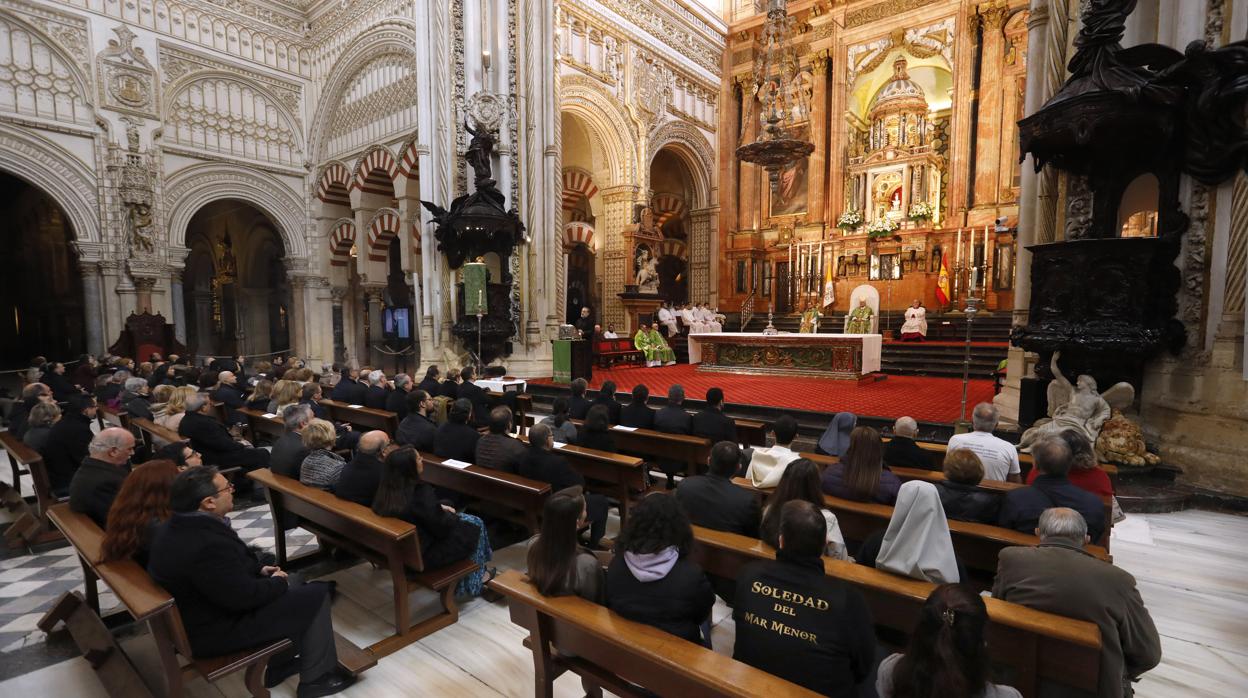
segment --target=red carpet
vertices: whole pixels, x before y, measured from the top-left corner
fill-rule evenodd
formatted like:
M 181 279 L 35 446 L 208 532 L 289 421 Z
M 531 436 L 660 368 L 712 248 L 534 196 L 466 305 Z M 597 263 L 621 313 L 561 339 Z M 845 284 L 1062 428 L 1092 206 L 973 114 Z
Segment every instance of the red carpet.
M 923 421 L 949 423 L 958 420 L 961 400 L 961 379 L 890 375 L 886 379 L 859 386 L 851 382 L 828 379 L 741 375 L 697 371 L 694 365 L 678 364 L 670 367 L 649 368 L 629 367 L 606 370 L 595 368 L 591 388 L 598 388 L 605 380 L 614 380 L 620 392 L 629 392 L 636 384 L 645 383 L 652 394 L 664 396 L 671 385 L 681 383 L 689 398 L 701 400 L 710 387 L 719 387 L 724 390 L 727 402 L 826 412 L 850 411 L 860 415 L 893 419 L 907 415 Z M 969 383 L 967 417 L 975 404 L 992 399 L 994 392 L 990 380 L 973 380 Z M 539 384 L 553 384 L 549 377 L 530 381 Z
M 933 347 L 965 347 L 965 341 L 935 341 L 913 342 L 905 342 L 898 340 L 884 340 L 883 345 L 904 345 L 918 347 L 926 346 Z M 1008 349 L 1010 343 L 1004 342 L 975 341 L 971 342 L 971 347 L 995 348 Z

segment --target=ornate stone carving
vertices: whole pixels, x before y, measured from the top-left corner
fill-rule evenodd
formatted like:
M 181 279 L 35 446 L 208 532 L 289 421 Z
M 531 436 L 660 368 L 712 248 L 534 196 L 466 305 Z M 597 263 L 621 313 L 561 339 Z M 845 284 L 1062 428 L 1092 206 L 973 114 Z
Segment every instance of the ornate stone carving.
M 861 8 L 848 13 L 845 20 L 845 28 L 851 29 L 883 19 L 890 18 L 898 14 L 932 4 L 936 0 L 888 0 L 877 4 Z
M 20 172 L 28 181 L 49 194 L 65 212 L 69 218 L 79 244 L 102 242 L 99 219 L 97 177 L 89 168 L 67 151 L 31 130 L 0 123 L 0 168 L 12 172 Z
M 99 102 L 102 107 L 151 119 L 158 118 L 157 109 L 156 76 L 155 69 L 148 60 L 142 48 L 132 45 L 136 36 L 125 24 L 112 29 L 118 38 L 108 40 L 108 46 L 95 57 L 98 74 Z
M 184 168 L 168 176 L 163 193 L 168 211 L 167 218 L 170 245 L 184 245 L 187 226 L 194 213 L 209 202 L 224 199 L 236 199 L 253 204 L 268 215 L 277 226 L 287 257 L 304 258 L 309 254 L 305 234 L 305 213 L 303 201 L 299 195 L 271 176 L 248 167 L 230 164 L 204 163 Z
M 85 40 L 85 29 L 54 21 L 55 13 L 32 13 L 19 16 L 0 15 L 0 83 L 9 86 L 0 97 L 0 111 L 65 123 L 89 126 L 93 122 L 89 99 L 91 91 L 86 62 L 71 53 L 83 48 L 76 43 Z M 59 44 L 68 40 L 74 48 Z M 16 4 L 13 9 L 26 8 L 21 4 Z
M 645 130 L 651 129 L 666 109 L 671 90 L 671 75 L 659 61 L 640 48 L 635 48 L 632 59 L 631 101 L 630 106 L 634 117 L 645 126 Z

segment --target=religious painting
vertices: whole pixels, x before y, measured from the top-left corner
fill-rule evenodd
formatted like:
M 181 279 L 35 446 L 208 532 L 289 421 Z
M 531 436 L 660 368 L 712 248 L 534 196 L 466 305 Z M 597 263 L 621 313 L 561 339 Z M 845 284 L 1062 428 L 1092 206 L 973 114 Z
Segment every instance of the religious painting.
M 999 290 L 1009 290 L 1013 289 L 1014 265 L 1014 244 L 1010 242 L 996 244 L 994 267 L 994 289 Z
M 781 170 L 777 186 L 771 189 L 769 216 L 774 217 L 805 214 L 808 206 L 809 157 L 803 157 Z M 809 124 L 803 124 L 789 130 L 790 137 L 806 141 L 810 141 Z

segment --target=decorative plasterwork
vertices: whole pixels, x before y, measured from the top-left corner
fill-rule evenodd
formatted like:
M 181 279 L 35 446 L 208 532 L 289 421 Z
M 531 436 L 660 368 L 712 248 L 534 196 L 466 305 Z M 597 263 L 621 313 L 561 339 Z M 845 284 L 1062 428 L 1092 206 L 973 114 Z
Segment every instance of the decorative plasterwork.
M 579 117 L 590 126 L 598 142 L 602 145 L 606 161 L 604 165 L 609 175 L 609 181 L 600 185 L 604 188 L 632 182 L 638 170 L 637 157 L 635 145 L 641 139 L 633 122 L 622 110 L 619 99 L 602 88 L 596 80 L 578 76 L 562 77 L 560 100 L 560 112 L 566 111 Z
M 955 17 L 950 16 L 924 26 L 891 32 L 885 36 L 850 46 L 847 51 L 847 83 L 853 85 L 859 75 L 870 72 L 880 65 L 895 48 L 901 48 L 913 57 L 923 59 L 939 54 L 951 70 L 954 64 Z
M 97 178 L 90 168 L 59 146 L 43 138 L 30 129 L 18 128 L 0 123 L 0 169 L 21 174 L 23 178 L 52 197 L 68 216 L 77 243 L 101 243 L 97 192 Z
M 661 62 L 644 50 L 635 47 L 632 55 L 629 105 L 634 117 L 648 130 L 654 127 L 666 109 L 671 92 L 670 76 Z
M 673 35 L 664 33 L 648 24 L 639 24 L 625 12 L 619 12 L 620 16 L 634 23 L 642 32 L 637 32 L 595 9 L 584 5 L 568 3 L 562 7 L 562 12 L 572 17 L 579 17 L 587 27 L 626 38 L 632 44 L 667 49 L 663 58 L 668 67 L 717 91 L 722 72 L 720 61 L 724 46 L 724 42 L 712 43 L 691 38 L 686 42 L 672 41 Z M 628 7 L 637 6 L 633 11 L 644 14 L 657 12 L 643 3 L 632 2 Z M 689 62 L 672 60 L 673 54 L 686 58 Z M 620 10 L 604 2 L 613 10 Z
M 89 76 L 92 57 L 89 46 L 88 25 L 85 19 L 18 0 L 6 0 L 0 13 L 7 11 L 38 29 L 59 46 L 64 53 L 68 54 L 84 76 Z
M 164 191 L 170 246 L 184 246 L 187 227 L 195 212 L 213 200 L 236 199 L 255 205 L 274 222 L 282 238 L 285 255 L 289 257 L 305 257 L 309 252 L 304 235 L 305 211 L 300 194 L 287 187 L 278 180 L 260 171 L 238 165 L 214 163 L 204 163 L 190 166 L 177 171 L 168 178 Z
M 272 3 L 255 3 L 244 0 L 186 0 L 187 5 L 193 7 L 209 7 L 215 10 L 224 10 L 226 14 L 232 14 L 240 18 L 262 22 L 276 28 L 281 29 L 293 35 L 302 37 L 306 33 L 307 25 L 300 13 L 285 13 L 272 10 Z
M 60 40 L 76 44 L 79 38 L 85 39 L 85 30 L 35 14 L 19 16 L 0 11 L 0 111 L 39 119 L 83 126 L 92 124 L 89 71 L 82 69 L 85 62 L 68 47 L 61 45 Z
M 692 31 L 681 22 L 670 16 L 673 8 L 661 9 L 650 3 L 633 0 L 598 0 L 598 3 L 626 19 L 648 34 L 648 39 L 662 43 L 716 76 L 721 76 L 720 59 L 724 48 L 722 38 L 717 42 L 698 32 Z M 695 21 L 703 27 L 707 33 L 719 34 L 691 15 L 685 21 Z
M 396 52 L 379 56 L 357 71 L 352 81 L 348 86 L 343 100 L 335 111 L 335 116 L 327 135 L 332 139 L 410 108 L 416 101 L 417 78 L 414 55 Z
M 849 12 L 846 16 L 845 23 L 845 29 L 851 29 L 884 19 L 891 18 L 898 14 L 932 4 L 937 0 L 887 0 L 880 3 Z
M 685 161 L 693 180 L 694 198 L 689 207 L 695 209 L 716 205 L 711 198 L 714 174 L 717 170 L 715 151 L 711 143 L 699 129 L 687 123 L 679 121 L 669 121 L 656 129 L 650 140 L 650 150 L 647 156 L 647 163 L 652 162 L 659 151 L 665 147 L 671 147 Z
M 109 40 L 107 47 L 96 55 L 97 81 L 99 92 L 99 105 L 104 108 L 157 120 L 158 99 L 155 70 L 141 48 L 133 45 L 136 35 L 124 24 L 111 29 L 118 38 Z
M 272 95 L 287 111 L 296 124 L 300 124 L 300 103 L 302 88 L 299 83 L 276 78 L 266 74 L 253 71 L 194 52 L 189 51 L 161 42 L 159 46 L 159 65 L 161 77 L 161 84 L 167 96 L 172 94 L 169 90 L 171 86 L 176 90 L 180 79 L 195 71 L 205 70 L 218 71 L 235 74 L 242 79 L 256 84 Z

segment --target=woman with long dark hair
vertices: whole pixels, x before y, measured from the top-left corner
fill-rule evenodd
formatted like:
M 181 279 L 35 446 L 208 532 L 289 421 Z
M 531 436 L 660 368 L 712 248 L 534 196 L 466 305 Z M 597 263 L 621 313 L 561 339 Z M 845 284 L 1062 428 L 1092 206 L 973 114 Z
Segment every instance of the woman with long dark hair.
M 551 596 L 575 595 L 602 604 L 605 585 L 605 575 L 601 562 L 589 551 L 579 545 L 578 530 L 587 524 L 586 501 L 581 487 L 570 487 L 558 491 L 548 497 L 544 505 L 541 532 L 533 540 L 527 554 L 528 577 L 543 595 Z
M 570 407 L 568 397 L 560 396 L 555 398 L 553 402 L 551 415 L 544 419 L 539 423 L 549 426 L 554 435 L 555 440 L 565 443 L 577 443 L 577 429 L 575 424 L 571 422 L 569 412 Z
M 460 581 L 456 592 L 461 595 L 480 596 L 486 582 L 493 578 L 495 571 L 491 568 L 487 579 L 486 563 L 492 558 L 492 551 L 484 524 L 478 517 L 456 512 L 452 507 L 439 503 L 434 487 L 422 481 L 423 462 L 414 447 L 406 446 L 394 451 L 385 459 L 377 492 L 371 508 L 378 515 L 399 518 L 417 525 L 420 541 L 422 562 L 427 569 L 441 567 L 463 559 L 471 559 L 478 564 L 478 569 Z
M 592 406 L 587 412 L 584 422 L 578 431 L 576 444 L 583 447 L 612 453 L 616 452 L 616 444 L 610 431 L 611 427 L 608 408 L 604 405 L 598 404 Z
M 905 653 L 889 655 L 878 666 L 876 688 L 880 698 L 943 698 L 952 696 L 978 698 L 1021 698 L 1021 693 L 1012 687 L 990 683 L 989 678 L 990 660 L 984 635 L 988 618 L 984 601 L 970 586 L 962 584 L 943 584 L 932 591 L 923 607 Z
M 709 647 L 709 636 L 704 636 L 703 625 L 708 619 L 716 596 L 702 569 L 688 557 L 693 539 L 691 524 L 674 496 L 662 493 L 648 495 L 630 511 L 627 523 L 616 541 L 614 558 L 607 569 L 607 606 L 626 618 L 650 625 L 687 640 L 702 643 Z
M 879 432 L 866 426 L 854 428 L 850 434 L 849 445 L 839 462 L 828 466 L 822 475 L 822 488 L 825 493 L 838 497 L 858 501 L 872 501 L 891 505 L 896 499 L 901 480 L 883 466 L 883 451 Z
M 839 523 L 834 513 L 824 507 L 818 467 L 814 462 L 804 458 L 800 458 L 787 464 L 774 493 L 767 500 L 766 507 L 763 511 L 760 529 L 760 538 L 774 548 L 779 548 L 779 536 L 782 506 L 789 501 L 800 500 L 809 502 L 822 512 L 828 529 L 824 554 L 837 559 L 848 560 L 845 541 L 839 527 Z
M 172 460 L 150 460 L 135 467 L 125 479 L 108 512 L 107 524 L 102 543 L 103 561 L 133 559 L 142 566 L 146 566 L 148 550 L 155 528 L 171 516 L 170 501 L 171 486 L 180 469 Z

